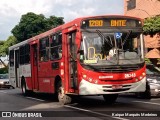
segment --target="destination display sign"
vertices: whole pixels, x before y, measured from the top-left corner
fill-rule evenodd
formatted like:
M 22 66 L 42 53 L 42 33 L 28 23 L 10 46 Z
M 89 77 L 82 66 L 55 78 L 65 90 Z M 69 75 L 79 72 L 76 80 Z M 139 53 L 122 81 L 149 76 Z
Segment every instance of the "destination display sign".
M 102 19 L 98 18 L 99 19 L 93 18 L 95 19 L 91 19 L 83 20 L 81 26 L 82 29 L 91 28 L 91 29 L 94 28 L 103 28 L 101 29 L 110 27 L 112 28 L 113 26 L 113 28 L 118 27 L 141 27 L 142 25 L 141 21 L 136 19 L 124 18 L 100 18 Z
M 104 23 L 103 20 L 89 20 L 89 25 L 90 27 L 94 27 L 99 26 L 97 27 L 103 26 Z

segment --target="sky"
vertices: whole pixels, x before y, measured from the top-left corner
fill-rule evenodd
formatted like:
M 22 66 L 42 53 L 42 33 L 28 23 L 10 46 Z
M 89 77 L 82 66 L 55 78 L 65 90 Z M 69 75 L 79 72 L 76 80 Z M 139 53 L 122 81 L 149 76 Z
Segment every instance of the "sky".
M 78 17 L 89 16 L 96 15 L 115 14 L 123 14 L 123 9 L 124 5 L 123 4 L 123 0 L 0 0 L 0 40 L 6 40 L 11 34 L 12 36 L 11 31 L 19 22 L 22 15 L 27 13 L 29 12 L 33 12 L 37 14 L 42 14 L 46 16 L 44 17 L 48 17 L 54 15 L 58 17 L 64 17 L 64 21 L 67 22 L 68 22 Z

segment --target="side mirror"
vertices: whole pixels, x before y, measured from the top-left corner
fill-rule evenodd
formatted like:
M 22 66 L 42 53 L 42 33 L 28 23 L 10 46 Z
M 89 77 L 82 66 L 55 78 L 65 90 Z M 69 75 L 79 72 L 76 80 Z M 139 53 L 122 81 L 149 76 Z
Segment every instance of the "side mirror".
M 84 50 L 78 50 L 78 54 L 80 54 L 80 60 L 83 61 L 84 59 Z
M 84 54 L 84 50 L 78 50 L 78 54 L 83 55 Z

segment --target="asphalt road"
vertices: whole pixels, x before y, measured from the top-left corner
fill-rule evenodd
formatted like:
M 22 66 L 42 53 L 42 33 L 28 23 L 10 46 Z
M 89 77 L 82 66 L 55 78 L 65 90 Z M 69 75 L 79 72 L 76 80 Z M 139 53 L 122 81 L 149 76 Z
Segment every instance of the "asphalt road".
M 60 119 L 67 120 L 75 119 L 78 120 L 131 120 L 159 120 L 160 118 L 160 98 L 152 98 L 151 100 L 136 98 L 135 96 L 131 95 L 120 95 L 115 104 L 111 105 L 106 104 L 104 101 L 102 96 L 97 96 L 79 97 L 74 103 L 67 105 L 63 106 L 59 104 L 52 94 L 43 94 L 41 93 L 35 94 L 28 96 L 23 96 L 20 89 L 0 89 L 0 106 L 1 116 L 3 115 L 4 117 L 0 117 L 0 120 L 6 120 L 21 120 L 25 119 L 30 120 L 44 120 L 42 119 L 51 120 L 54 116 L 54 120 L 62 120 Z M 3 112 L 11 112 L 11 118 L 9 117 L 5 117 L 5 115 L 7 114 Z M 37 118 L 33 118 L 32 116 L 36 116 L 37 114 Z

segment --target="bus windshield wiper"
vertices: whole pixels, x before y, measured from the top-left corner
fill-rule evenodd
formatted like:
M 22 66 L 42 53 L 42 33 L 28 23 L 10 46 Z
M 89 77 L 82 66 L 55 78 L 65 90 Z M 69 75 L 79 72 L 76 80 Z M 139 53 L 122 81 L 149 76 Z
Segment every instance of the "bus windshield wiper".
M 123 46 L 132 32 L 131 29 L 127 34 L 122 44 L 120 45 Z
M 97 34 L 101 37 L 102 41 L 103 39 L 107 41 L 108 45 L 112 48 L 113 47 L 113 43 L 112 42 L 110 37 L 108 36 L 110 39 L 109 41 L 104 35 L 103 35 L 101 31 L 97 30 L 96 29 Z

